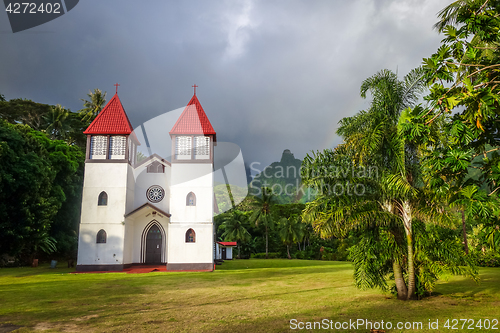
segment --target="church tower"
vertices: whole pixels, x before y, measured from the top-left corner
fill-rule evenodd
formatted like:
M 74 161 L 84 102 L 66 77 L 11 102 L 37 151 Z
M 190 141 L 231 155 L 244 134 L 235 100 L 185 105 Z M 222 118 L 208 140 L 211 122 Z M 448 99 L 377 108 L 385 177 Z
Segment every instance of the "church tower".
M 168 251 L 167 270 L 212 270 L 214 259 L 213 217 L 214 211 L 213 173 L 214 163 L 214 146 L 216 142 L 216 134 L 196 95 L 196 84 L 194 94 L 181 115 L 169 133 L 172 140 L 171 175 L 170 210 L 171 215 L 168 238 Z
M 134 181 L 132 163 L 135 159 L 137 142 L 133 133 L 133 129 L 120 100 L 116 93 L 90 125 L 84 133 L 87 137 L 87 145 L 79 238 L 77 270 L 122 270 L 124 266 L 124 237 L 125 231 L 124 214 L 128 211 L 132 210 L 134 202 Z

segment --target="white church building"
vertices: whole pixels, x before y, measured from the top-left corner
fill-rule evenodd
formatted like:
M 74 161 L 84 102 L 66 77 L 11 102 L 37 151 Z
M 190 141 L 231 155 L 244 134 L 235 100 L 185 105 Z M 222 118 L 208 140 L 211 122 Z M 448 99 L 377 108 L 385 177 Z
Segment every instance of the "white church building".
M 172 156 L 170 162 L 156 154 L 136 163 L 138 140 L 117 94 L 116 93 L 86 130 L 87 145 L 78 250 L 77 271 L 119 271 L 136 264 L 166 265 L 167 271 L 190 270 L 214 270 L 214 231 L 213 220 L 215 203 L 213 187 L 214 146 L 216 142 L 216 134 L 197 97 L 195 93 L 169 133 L 165 130 L 165 136 L 169 135 L 172 141 Z

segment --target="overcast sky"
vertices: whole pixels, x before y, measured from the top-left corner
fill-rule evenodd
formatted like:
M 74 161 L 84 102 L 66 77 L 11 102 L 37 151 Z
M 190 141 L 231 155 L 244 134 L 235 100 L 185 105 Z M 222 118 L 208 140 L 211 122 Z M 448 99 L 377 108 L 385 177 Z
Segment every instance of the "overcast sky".
M 6 13 L 0 13 L 0 93 L 9 98 L 27 98 L 40 103 L 59 104 L 76 111 L 82 108 L 81 98 L 85 98 L 90 89 L 99 88 L 108 92 L 108 101 L 114 93 L 113 83 L 120 83 L 119 96 L 134 127 L 166 112 L 185 106 L 192 96 L 194 83 L 198 85 L 197 95 L 217 133 L 218 141 L 232 142 L 240 146 L 247 164 L 258 160 L 264 166 L 279 159 L 283 150 L 288 148 L 301 160 L 309 151 L 333 147 L 341 141 L 334 133 L 341 118 L 352 115 L 366 107 L 368 102 L 359 97 L 360 84 L 366 78 L 385 68 L 398 72 L 401 77 L 411 69 L 420 65 L 423 57 L 428 57 L 438 48 L 441 38 L 431 26 L 437 21 L 436 14 L 451 1 L 447 0 L 408 0 L 238 1 L 165 1 L 83 0 L 67 14 L 40 26 L 13 34 Z

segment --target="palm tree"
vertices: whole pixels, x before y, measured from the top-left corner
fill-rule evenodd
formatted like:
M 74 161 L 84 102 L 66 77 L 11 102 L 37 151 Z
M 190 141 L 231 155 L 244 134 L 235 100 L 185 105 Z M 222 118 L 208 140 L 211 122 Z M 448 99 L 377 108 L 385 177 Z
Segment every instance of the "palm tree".
M 424 86 L 421 68 L 411 71 L 401 82 L 396 74 L 388 70 L 383 70 L 363 82 L 361 86 L 361 97 L 366 98 L 368 92 L 372 95 L 372 100 L 369 110 L 360 112 L 355 116 L 342 119 L 337 133 L 344 138 L 344 143 L 335 155 L 336 163 L 345 168 L 352 167 L 353 162 L 357 162 L 361 166 L 375 165 L 379 171 L 380 179 L 376 180 L 364 179 L 350 179 L 351 182 L 362 182 L 370 191 L 365 197 L 345 196 L 332 202 L 331 198 L 321 197 L 306 208 L 305 217 L 315 222 L 316 229 L 322 229 L 331 236 L 361 227 L 382 226 L 389 228 L 395 240 L 401 238 L 398 220 L 403 225 L 407 244 L 407 261 L 408 288 L 404 283 L 401 265 L 404 260 L 395 255 L 392 259 L 394 272 L 399 298 L 413 298 L 415 294 L 415 271 L 414 266 L 412 222 L 415 212 L 414 203 L 418 193 L 415 186 L 418 176 L 418 160 L 415 147 L 406 142 L 400 130 L 400 123 L 408 108 L 415 104 Z M 312 165 L 318 162 L 312 158 L 305 160 Z M 320 179 L 313 179 L 317 186 Z M 323 160 L 318 164 L 324 164 Z M 311 179 L 305 182 L 311 183 Z
M 91 90 L 87 95 L 89 99 L 88 100 L 82 99 L 84 108 L 79 111 L 82 116 L 82 120 L 89 123 L 94 120 L 96 116 L 97 116 L 104 106 L 106 102 L 106 92 L 102 93 L 102 91 L 96 88 L 93 93 Z
M 301 222 L 297 216 L 292 216 L 288 219 L 284 217 L 280 220 L 280 228 L 279 233 L 281 238 L 283 242 L 287 247 L 287 251 L 288 259 L 291 259 L 290 250 L 290 245 L 299 242 L 303 240 L 304 234 L 304 227 L 305 225 Z
M 271 216 L 271 208 L 274 202 L 274 195 L 271 189 L 263 187 L 261 189 L 261 197 L 254 197 L 254 201 L 252 204 L 252 206 L 255 210 L 251 217 L 250 216 L 250 221 L 254 223 L 257 227 L 261 224 L 263 224 L 265 228 L 266 246 L 266 259 L 268 259 L 268 234 L 273 225 L 273 222 Z
M 407 247 L 407 261 L 408 279 L 407 298 L 413 298 L 416 290 L 414 265 L 412 221 L 414 217 L 414 207 L 413 202 L 417 195 L 415 184 L 418 176 L 418 161 L 416 149 L 406 141 L 401 132 L 401 124 L 404 120 L 405 113 L 409 112 L 408 108 L 413 107 L 425 85 L 423 78 L 423 72 L 420 68 L 412 71 L 400 82 L 396 74 L 388 70 L 384 70 L 365 80 L 361 86 L 361 97 L 366 98 L 367 92 L 370 92 L 373 98 L 370 109 L 353 123 L 344 122 L 337 132 L 345 137 L 346 145 L 356 149 L 360 149 L 360 160 L 369 159 L 382 169 L 383 175 L 382 188 L 382 208 L 387 212 L 396 216 L 402 223 L 406 235 Z M 361 125 L 362 129 L 352 127 L 356 124 Z M 405 292 L 401 285 L 403 297 Z M 395 267 L 397 272 L 400 267 Z M 394 274 L 399 276 L 398 272 Z
M 250 240 L 251 236 L 249 232 L 245 227 L 248 222 L 248 217 L 240 211 L 234 211 L 228 216 L 224 218 L 222 223 L 219 228 L 224 230 L 222 237 L 229 240 L 237 242 L 238 252 L 238 259 L 242 258 L 241 257 L 240 247 L 242 242 L 246 242 Z
M 50 112 L 48 114 L 45 118 L 46 123 L 48 124 L 45 130 L 49 135 L 53 139 L 62 139 L 66 138 L 67 134 L 71 129 L 70 122 L 70 111 L 57 104 L 56 106 L 51 108 Z

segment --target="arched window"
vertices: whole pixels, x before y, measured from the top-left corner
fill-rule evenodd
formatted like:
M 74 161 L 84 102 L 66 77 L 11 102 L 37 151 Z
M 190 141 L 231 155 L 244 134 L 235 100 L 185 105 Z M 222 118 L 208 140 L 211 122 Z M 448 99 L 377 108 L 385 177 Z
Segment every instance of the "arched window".
M 186 243 L 196 242 L 195 241 L 195 233 L 193 229 L 188 229 L 186 233 L 186 241 L 185 239 Z
M 189 192 L 186 198 L 186 206 L 196 206 L 196 197 L 194 193 L 193 192 Z
M 108 201 L 108 197 L 106 191 L 105 193 L 104 191 L 100 193 L 98 199 L 98 206 L 106 206 Z
M 96 239 L 96 243 L 106 243 L 107 236 L 106 232 L 102 229 L 97 233 Z

